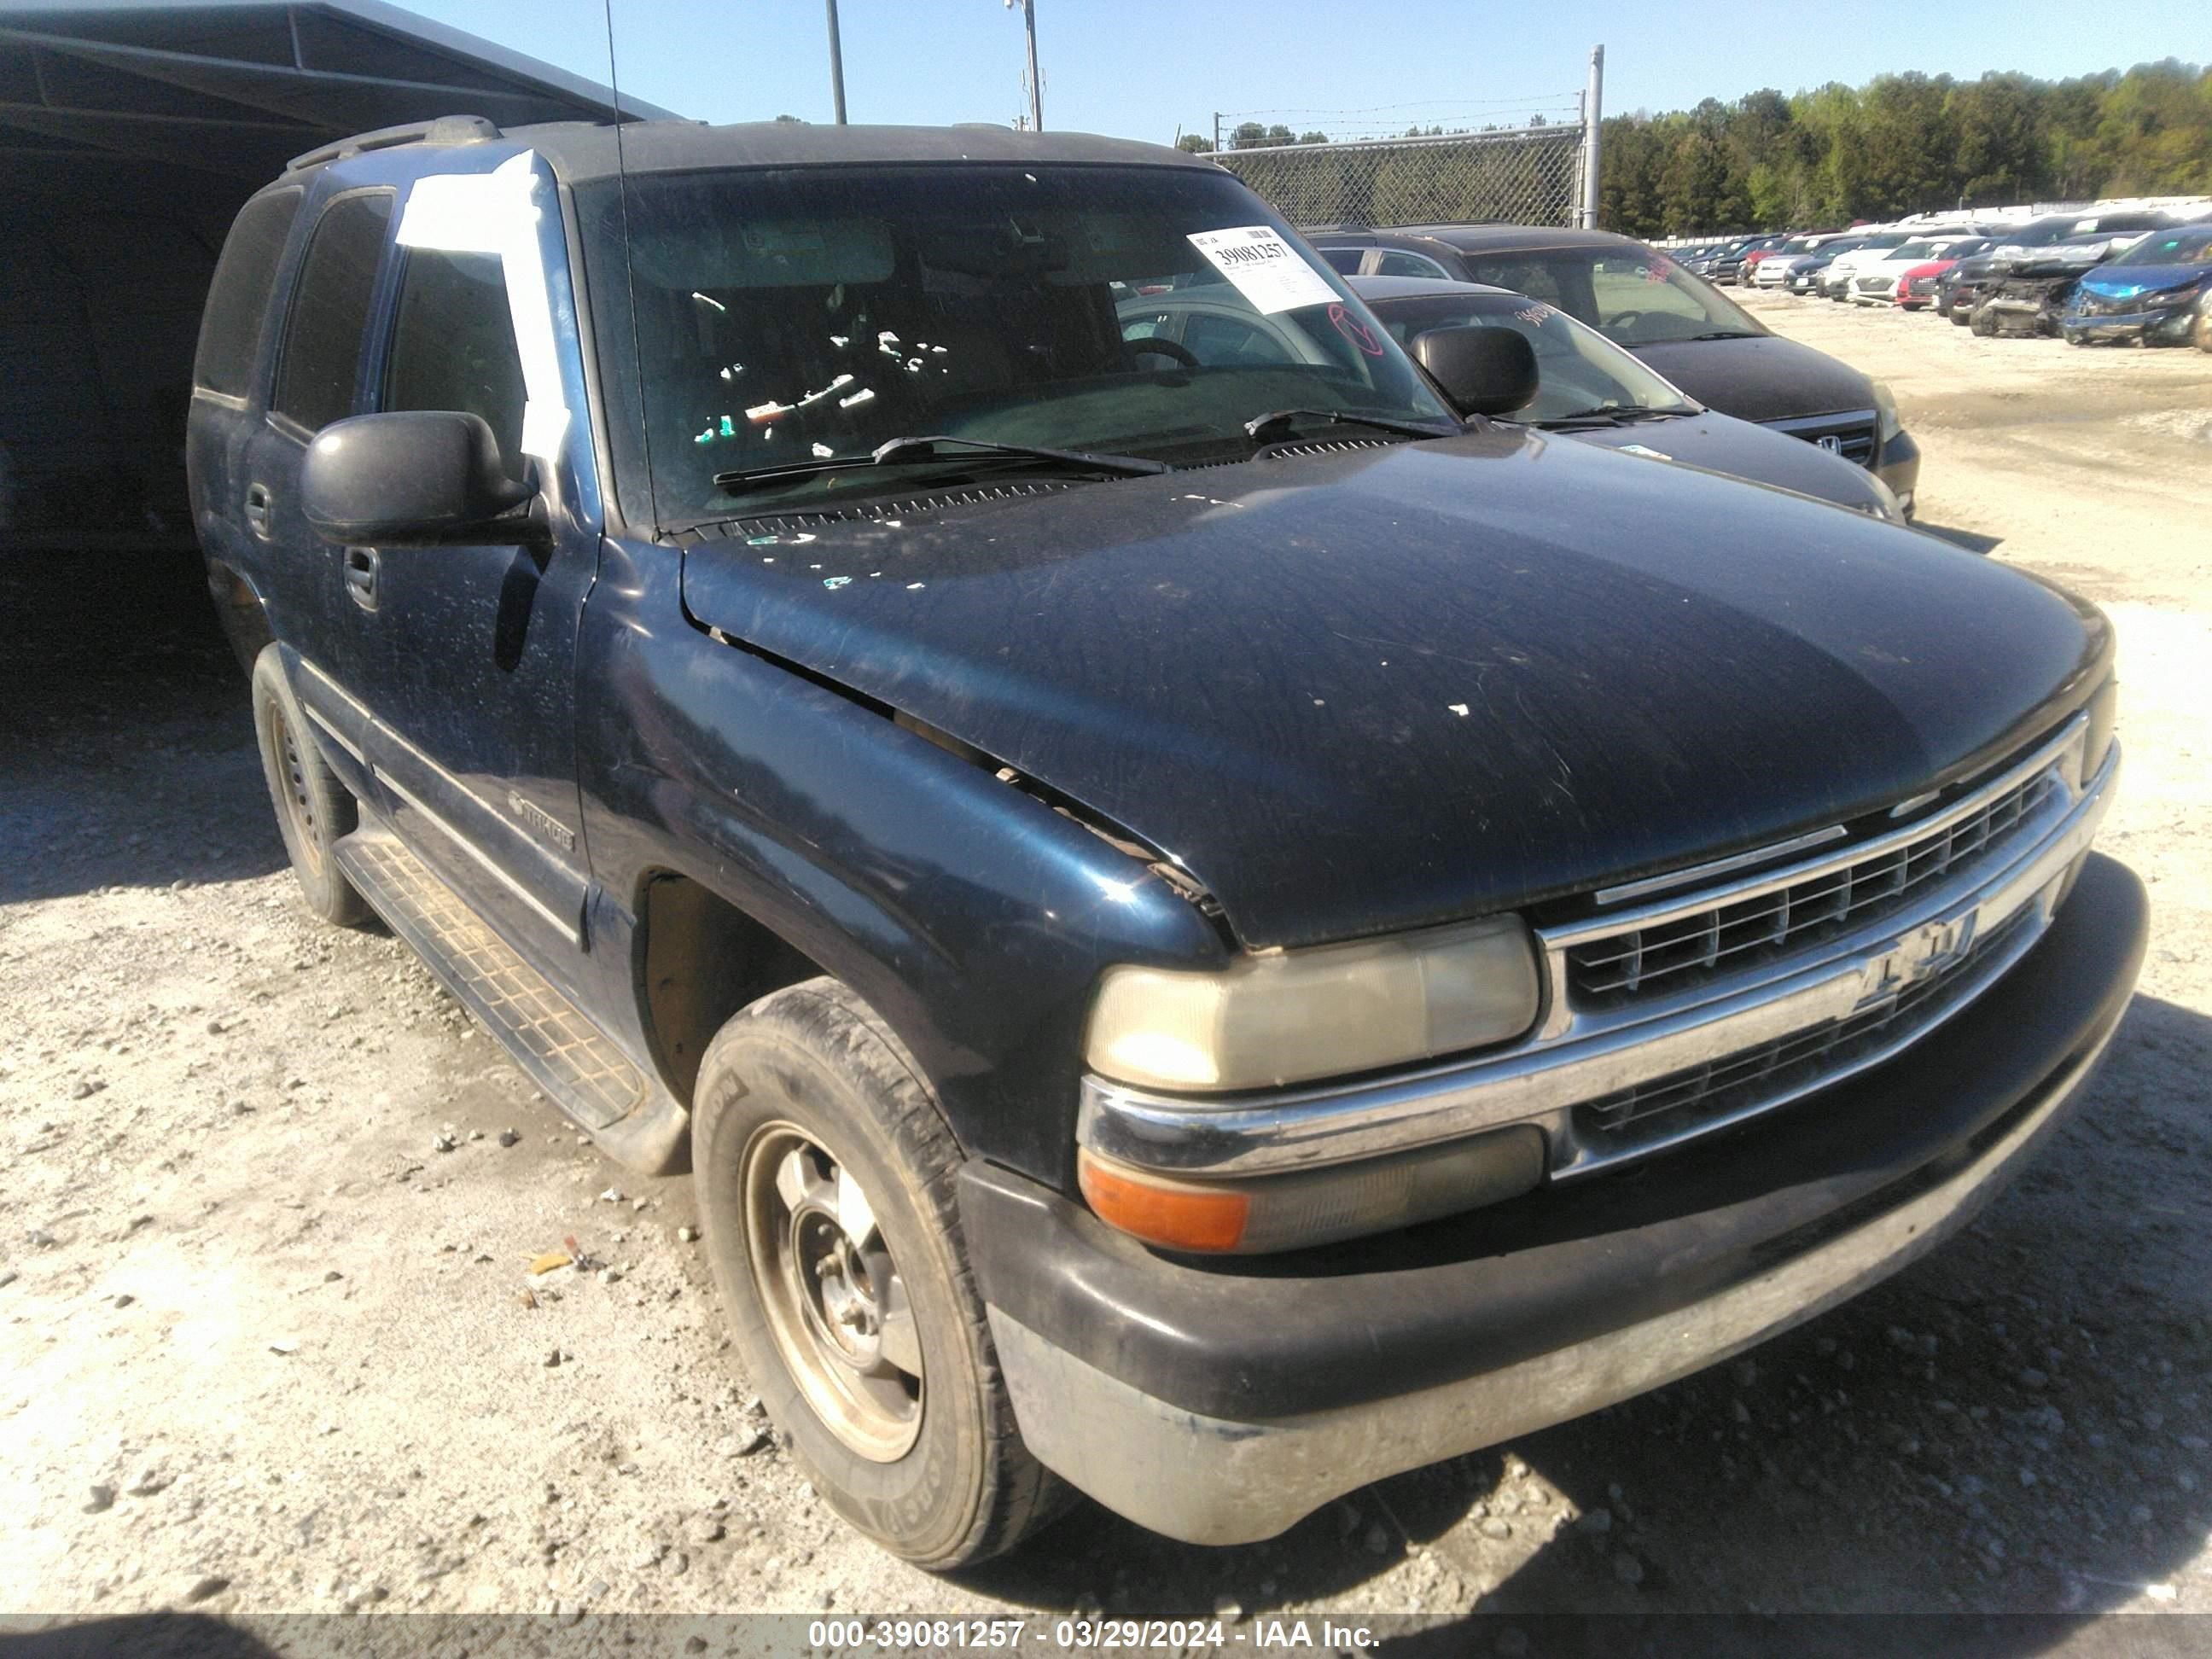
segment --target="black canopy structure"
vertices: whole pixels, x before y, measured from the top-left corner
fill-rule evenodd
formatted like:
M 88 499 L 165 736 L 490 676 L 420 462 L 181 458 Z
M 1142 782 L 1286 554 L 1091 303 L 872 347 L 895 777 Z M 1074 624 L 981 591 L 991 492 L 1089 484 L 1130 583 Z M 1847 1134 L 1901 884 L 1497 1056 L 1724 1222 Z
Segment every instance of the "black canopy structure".
M 452 113 L 481 114 L 504 126 L 549 121 L 664 118 L 669 113 L 544 64 L 374 0 L 211 4 L 24 4 L 0 5 L 0 547 L 123 547 L 190 542 L 181 447 L 198 316 L 216 256 L 236 208 L 295 155 L 350 133 Z

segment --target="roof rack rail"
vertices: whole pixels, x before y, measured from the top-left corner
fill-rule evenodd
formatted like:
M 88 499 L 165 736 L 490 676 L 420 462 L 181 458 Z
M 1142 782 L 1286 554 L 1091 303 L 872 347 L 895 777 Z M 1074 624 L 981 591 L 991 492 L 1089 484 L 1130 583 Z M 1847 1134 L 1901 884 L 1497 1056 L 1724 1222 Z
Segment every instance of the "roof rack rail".
M 500 127 L 482 116 L 455 114 L 391 126 L 350 137 L 295 156 L 287 164 L 287 172 L 301 170 L 375 150 L 416 143 L 449 146 L 494 141 L 504 137 Z

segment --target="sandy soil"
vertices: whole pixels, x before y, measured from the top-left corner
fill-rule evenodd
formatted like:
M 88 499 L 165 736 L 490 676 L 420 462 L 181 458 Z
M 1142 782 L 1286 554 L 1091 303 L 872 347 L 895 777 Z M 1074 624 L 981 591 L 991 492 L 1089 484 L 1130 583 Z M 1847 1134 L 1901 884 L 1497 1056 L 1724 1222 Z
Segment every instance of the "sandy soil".
M 1374 1486 L 1267 1546 L 1209 1553 L 1169 1545 L 1085 1505 L 1014 1559 L 957 1578 L 929 1578 L 883 1556 L 830 1518 L 752 1413 L 695 1246 L 687 1184 L 635 1180 L 595 1156 L 388 936 L 319 930 L 295 902 L 249 740 L 243 693 L 191 568 L 118 560 L 17 561 L 0 574 L 11 629 L 0 754 L 0 1611 L 82 1619 L 184 1607 L 233 1617 L 290 1611 L 1105 1609 L 1163 1615 L 1266 1611 L 1883 1610 L 2212 1611 L 2212 924 L 2207 888 L 2212 744 L 2212 357 L 1977 339 L 1936 319 L 1755 295 L 1772 325 L 1888 379 L 1924 449 L 1923 522 L 2092 594 L 2122 630 L 2128 775 L 2104 841 L 2151 883 L 2158 929 L 2138 1000 L 2087 1112 L 2027 1177 L 1954 1245 L 1860 1300 L 1732 1365 L 1513 1446 Z M 528 1259 L 572 1237 L 612 1273 L 527 1274 Z

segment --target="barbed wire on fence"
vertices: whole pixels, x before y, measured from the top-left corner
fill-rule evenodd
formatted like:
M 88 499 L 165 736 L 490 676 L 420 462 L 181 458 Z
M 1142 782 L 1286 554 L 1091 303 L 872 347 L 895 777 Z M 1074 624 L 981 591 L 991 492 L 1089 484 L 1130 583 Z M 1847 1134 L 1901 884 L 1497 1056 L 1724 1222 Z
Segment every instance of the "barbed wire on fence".
M 1374 225 L 1496 222 L 1571 225 L 1581 206 L 1583 131 L 1578 125 L 1547 124 L 1476 132 L 1220 149 L 1212 156 L 1294 223 Z
M 1514 130 L 1529 126 L 1576 123 L 1581 117 L 1577 94 L 1542 94 L 1511 98 L 1414 101 L 1402 104 L 1342 108 L 1304 107 L 1217 112 L 1210 139 L 1222 150 L 1270 148 L 1298 143 L 1368 141 L 1409 137 L 1437 137 Z

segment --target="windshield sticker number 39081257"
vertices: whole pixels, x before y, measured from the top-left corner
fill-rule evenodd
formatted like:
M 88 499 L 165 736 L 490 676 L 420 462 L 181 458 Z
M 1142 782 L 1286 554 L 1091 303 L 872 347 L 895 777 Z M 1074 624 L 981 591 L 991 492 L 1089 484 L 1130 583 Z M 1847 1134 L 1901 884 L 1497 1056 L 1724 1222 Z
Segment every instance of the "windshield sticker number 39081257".
M 1336 301 L 1340 297 L 1327 283 L 1271 226 L 1248 226 L 1189 234 L 1188 240 L 1261 313 L 1267 314 Z

